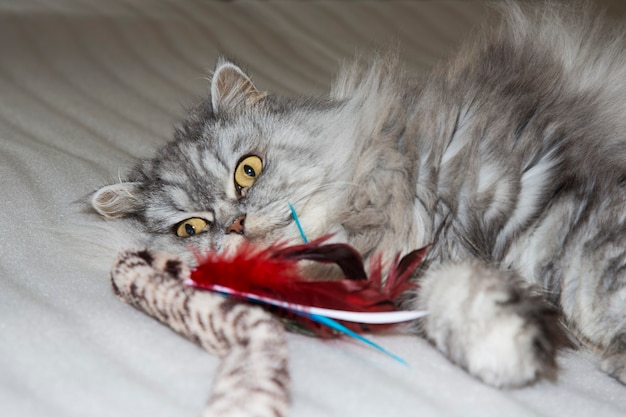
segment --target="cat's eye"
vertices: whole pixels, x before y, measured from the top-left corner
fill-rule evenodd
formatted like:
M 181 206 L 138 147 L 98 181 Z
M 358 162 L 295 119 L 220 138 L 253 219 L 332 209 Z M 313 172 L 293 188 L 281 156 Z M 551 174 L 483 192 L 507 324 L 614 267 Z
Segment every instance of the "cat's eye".
M 185 238 L 190 237 L 202 232 L 206 229 L 208 225 L 207 221 L 201 218 L 190 218 L 178 224 L 176 228 L 176 232 L 177 236 Z
M 252 155 L 243 158 L 238 164 L 234 173 L 234 177 L 235 185 L 239 194 L 241 194 L 243 190 L 251 186 L 262 172 L 263 166 L 262 160 L 257 156 Z

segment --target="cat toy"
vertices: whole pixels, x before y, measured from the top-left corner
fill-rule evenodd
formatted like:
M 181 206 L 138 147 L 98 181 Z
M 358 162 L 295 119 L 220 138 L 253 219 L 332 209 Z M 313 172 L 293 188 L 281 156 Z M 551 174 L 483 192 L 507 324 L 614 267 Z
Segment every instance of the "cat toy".
M 192 271 L 177 256 L 148 250 L 132 250 L 121 252 L 111 271 L 111 280 L 115 296 L 166 325 L 220 359 L 220 364 L 214 379 L 211 396 L 203 412 L 204 416 L 231 415 L 286 416 L 290 408 L 291 377 L 288 366 L 288 352 L 285 332 L 286 324 L 294 324 L 324 338 L 344 334 L 353 337 L 383 352 L 406 366 L 402 359 L 361 335 L 363 331 L 384 328 L 397 323 L 418 318 L 425 313 L 397 311 L 393 300 L 413 287 L 408 279 L 425 255 L 425 247 L 401 257 L 397 257 L 386 267 L 378 256 L 372 258 L 367 276 L 360 253 L 348 245 L 329 242 L 329 235 L 309 242 L 302 231 L 303 244 L 291 246 L 276 244 L 264 249 L 245 244 L 235 252 L 198 254 L 199 265 Z M 311 281 L 300 261 L 330 263 L 338 265 L 343 277 L 333 281 Z M 301 229 L 294 209 L 293 217 Z
M 186 284 L 195 288 L 213 291 L 245 301 L 263 305 L 272 312 L 282 316 L 286 322 L 310 333 L 324 338 L 345 334 L 369 345 L 404 364 L 404 360 L 359 334 L 363 332 L 386 328 L 394 324 L 422 317 L 426 313 L 417 311 L 398 311 L 394 302 L 399 296 L 416 286 L 408 280 L 426 254 L 426 247 L 410 252 L 401 258 L 397 256 L 388 268 L 386 279 L 382 279 L 384 267 L 380 257 L 372 257 L 369 278 L 365 270 L 362 258 L 354 248 L 344 243 L 326 243 L 331 236 L 325 236 L 309 242 L 304 233 L 294 208 L 290 203 L 293 217 L 303 239 L 303 244 L 292 246 L 278 244 L 260 250 L 249 244 L 241 245 L 235 252 L 227 254 L 212 252 L 199 256 L 199 264 L 192 272 Z M 302 272 L 299 263 L 305 260 L 338 266 L 344 277 L 334 280 L 313 280 Z

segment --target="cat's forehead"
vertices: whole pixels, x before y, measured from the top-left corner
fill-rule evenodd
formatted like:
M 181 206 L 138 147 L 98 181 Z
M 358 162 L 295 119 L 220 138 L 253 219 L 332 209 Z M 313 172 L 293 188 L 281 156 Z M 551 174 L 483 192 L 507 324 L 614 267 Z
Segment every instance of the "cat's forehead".
M 263 134 L 260 125 L 244 119 L 229 121 L 220 120 L 205 124 L 202 130 L 190 132 L 185 136 L 163 146 L 152 160 L 153 170 L 166 172 L 178 169 L 178 167 L 202 172 L 207 171 L 217 174 L 221 171 L 230 169 L 241 153 L 258 147 L 262 142 L 261 138 Z
M 147 171 L 146 182 L 151 184 L 151 192 L 156 194 L 177 195 L 185 197 L 176 199 L 184 206 L 199 202 L 203 205 L 225 198 L 234 197 L 228 195 L 229 190 L 234 192 L 232 182 L 233 170 L 242 157 L 252 154 L 264 156 L 267 148 L 262 139 L 264 135 L 258 124 L 242 121 L 235 123 L 217 123 L 190 137 L 180 138 L 163 146 L 149 162 L 150 167 Z
M 203 134 L 202 142 L 205 146 L 206 152 L 214 154 L 223 161 L 228 161 L 232 164 L 234 158 L 238 158 L 245 154 L 253 152 L 263 152 L 267 147 L 267 142 L 273 129 L 269 120 L 259 120 L 258 118 L 244 117 L 243 116 L 227 123 L 217 123 L 208 127 Z

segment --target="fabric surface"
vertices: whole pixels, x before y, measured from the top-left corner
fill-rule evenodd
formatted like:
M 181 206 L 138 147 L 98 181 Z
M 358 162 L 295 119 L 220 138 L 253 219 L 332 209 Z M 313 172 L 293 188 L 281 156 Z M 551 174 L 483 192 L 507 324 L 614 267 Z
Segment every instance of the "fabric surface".
M 99 186 L 113 182 L 128 171 L 136 157 L 146 156 L 171 136 L 172 125 L 188 104 L 208 90 L 208 76 L 219 52 L 240 62 L 260 88 L 283 94 L 324 94 L 341 60 L 373 48 L 398 47 L 411 69 L 423 73 L 457 46 L 485 14 L 484 4 L 473 2 L 352 2 L 225 2 L 158 0 L 65 0 L 53 1 L 0 1 L 0 326 L 0 415 L 21 417 L 124 416 L 196 416 L 203 407 L 218 360 L 151 319 L 117 300 L 110 289 L 109 270 L 118 249 L 125 246 L 117 225 L 108 225 L 86 210 L 85 198 Z M 566 352 L 558 359 L 562 369 L 558 379 L 515 390 L 497 390 L 483 385 L 446 360 L 424 340 L 398 333 L 372 336 L 373 340 L 407 360 L 407 368 L 374 350 L 351 340 L 322 341 L 297 335 L 289 335 L 294 417 L 345 416 L 618 416 L 626 414 L 626 389 L 597 370 L 597 359 L 583 352 Z M 625 9 L 617 0 L 611 11 L 619 16 Z

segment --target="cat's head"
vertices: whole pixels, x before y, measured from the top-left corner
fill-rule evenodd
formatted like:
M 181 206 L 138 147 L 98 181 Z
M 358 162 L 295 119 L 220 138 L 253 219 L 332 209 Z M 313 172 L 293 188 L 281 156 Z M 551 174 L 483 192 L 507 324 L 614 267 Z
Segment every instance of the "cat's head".
M 221 59 L 212 77 L 210 98 L 201 102 L 176 129 L 175 139 L 158 150 L 154 157 L 141 161 L 124 182 L 103 187 L 94 193 L 91 202 L 96 211 L 108 219 L 130 217 L 136 219 L 143 229 L 151 247 L 183 255 L 190 253 L 189 248 L 219 250 L 236 245 L 245 239 L 267 244 L 278 241 L 293 243 L 301 242 L 299 231 L 292 217 L 288 203 L 293 203 L 307 236 L 313 238 L 328 233 L 342 232 L 335 216 L 353 172 L 351 130 L 342 114 L 343 105 L 340 100 L 322 99 L 283 99 L 257 90 L 247 75 L 233 63 Z

